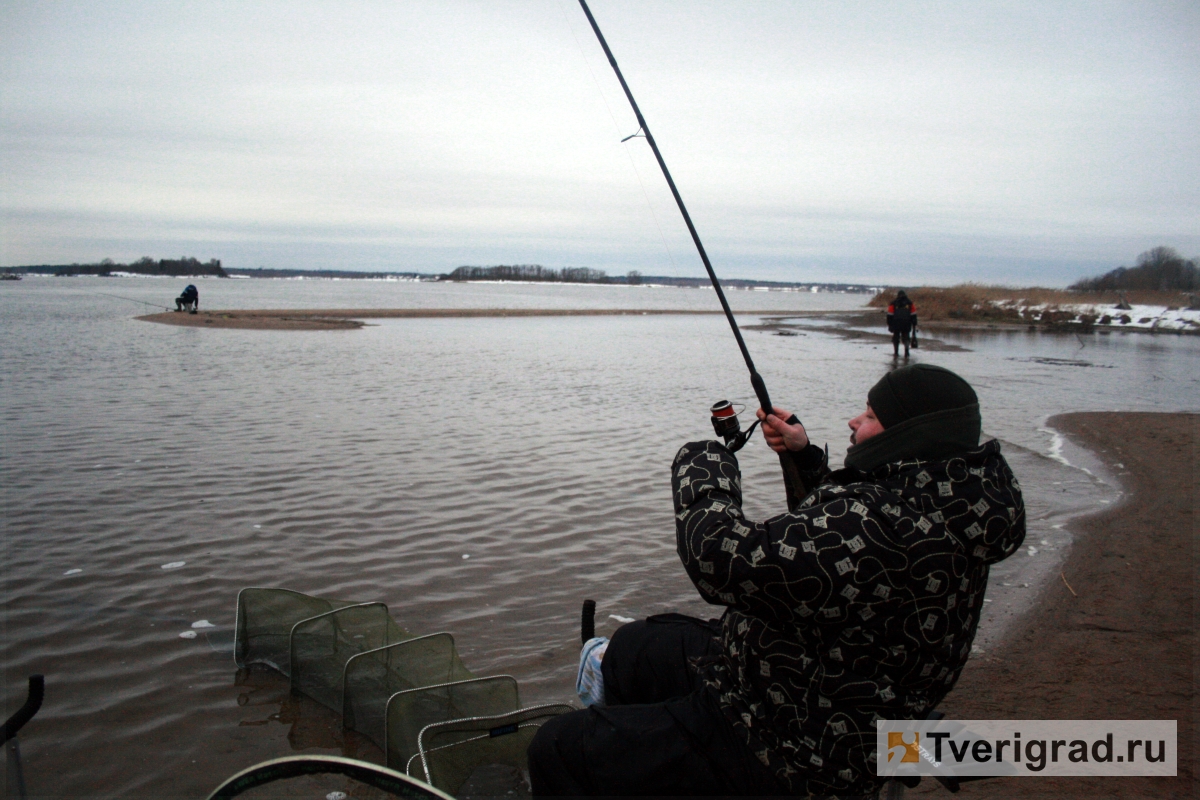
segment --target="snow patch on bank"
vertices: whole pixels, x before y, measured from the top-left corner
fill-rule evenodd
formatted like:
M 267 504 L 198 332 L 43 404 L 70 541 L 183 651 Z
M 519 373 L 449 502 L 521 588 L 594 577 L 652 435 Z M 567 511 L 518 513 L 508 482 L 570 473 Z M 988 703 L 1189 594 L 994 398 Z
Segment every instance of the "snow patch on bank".
M 1000 300 L 991 302 L 995 307 L 1015 310 L 1022 320 L 1084 325 L 1091 325 L 1103 329 L 1134 329 L 1200 333 L 1200 309 L 1172 307 L 1157 305 L 1132 305 L 1127 309 L 1120 309 L 1110 305 L 1082 304 L 1047 304 L 1025 305 L 1023 300 Z

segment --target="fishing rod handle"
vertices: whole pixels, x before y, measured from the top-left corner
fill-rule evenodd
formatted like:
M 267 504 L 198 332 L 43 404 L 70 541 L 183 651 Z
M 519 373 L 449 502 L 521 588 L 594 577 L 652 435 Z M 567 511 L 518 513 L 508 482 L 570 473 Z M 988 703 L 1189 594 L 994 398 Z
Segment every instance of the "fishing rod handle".
M 29 677 L 28 695 L 26 701 L 21 708 L 6 721 L 3 726 L 3 742 L 7 742 L 15 736 L 18 732 L 37 712 L 41 707 L 44 697 L 44 675 L 37 674 Z
M 774 408 L 770 400 L 769 394 L 764 381 L 756 371 L 751 374 L 751 379 L 752 385 L 759 400 L 764 414 L 775 414 Z M 793 412 L 787 420 L 784 420 L 785 424 L 792 425 L 802 424 L 800 420 Z
M 581 636 L 582 644 L 586 644 L 591 639 L 595 637 L 595 616 L 596 602 L 591 599 L 587 599 L 583 601 L 581 620 Z
M 774 407 L 770 400 L 769 393 L 761 376 L 756 370 L 751 373 L 751 382 L 764 414 L 775 414 Z M 794 412 L 784 422 L 789 425 L 794 425 L 801 424 L 800 420 Z
M 789 453 L 778 453 L 780 464 L 784 479 L 786 503 L 789 511 L 793 512 L 797 510 L 804 495 L 804 484 L 798 468 Z
M 760 406 L 764 413 L 769 414 L 774 413 L 774 408 L 771 402 L 768 390 L 761 376 L 756 370 L 752 370 L 750 378 L 752 386 L 760 403 Z
M 789 453 L 779 453 L 778 455 L 784 479 L 786 501 L 789 511 L 795 511 L 803 497 L 803 482 L 798 469 Z M 772 404 L 764 381 L 755 370 L 751 375 L 751 382 L 760 401 L 764 414 L 774 414 L 774 408 Z M 793 425 L 802 424 L 796 414 L 791 414 L 784 424 Z

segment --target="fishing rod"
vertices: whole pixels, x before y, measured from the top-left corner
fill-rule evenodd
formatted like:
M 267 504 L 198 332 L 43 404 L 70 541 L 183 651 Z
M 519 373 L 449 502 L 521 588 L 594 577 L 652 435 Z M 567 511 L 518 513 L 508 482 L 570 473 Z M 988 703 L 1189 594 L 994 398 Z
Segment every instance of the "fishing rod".
M 696 229 L 653 136 L 607 42 L 585 0 L 578 0 L 631 106 L 640 129 L 626 140 L 641 134 L 647 141 L 667 182 L 707 272 L 750 374 L 750 381 L 764 413 L 773 415 L 774 411 L 766 385 L 754 364 L 724 293 Z M 730 403 L 722 401 L 712 407 L 714 429 L 736 450 L 740 448 L 753 430 L 754 424 L 745 433 L 739 433 L 737 420 Z M 793 508 L 801 498 L 795 496 L 795 489 L 802 486 L 795 465 L 785 454 L 779 453 L 780 463 L 785 476 L 785 487 L 789 509 Z M 790 424 L 799 424 L 799 419 L 794 414 L 786 421 Z
M 5 721 L 0 732 L 0 739 L 8 752 L 9 774 L 10 785 L 16 790 L 15 796 L 25 800 L 27 793 L 17 733 L 40 709 L 44 699 L 44 676 L 40 674 L 29 676 L 27 700 L 20 709 Z

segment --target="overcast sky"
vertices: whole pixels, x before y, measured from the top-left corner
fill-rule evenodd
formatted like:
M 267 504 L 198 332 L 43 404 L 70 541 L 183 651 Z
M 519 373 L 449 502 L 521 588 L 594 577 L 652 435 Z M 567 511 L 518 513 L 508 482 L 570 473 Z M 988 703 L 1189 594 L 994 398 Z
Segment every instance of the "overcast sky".
M 464 2 L 26 2 L 0 3 L 0 265 L 194 256 L 238 267 L 448 271 L 457 266 L 525 263 L 702 276 L 703 269 L 644 138 L 621 143 L 638 126 L 576 0 Z M 1134 261 L 1139 252 L 1161 244 L 1200 256 L 1200 2 L 718 2 L 593 1 L 592 8 L 655 135 L 719 275 L 785 280 L 1063 285 Z

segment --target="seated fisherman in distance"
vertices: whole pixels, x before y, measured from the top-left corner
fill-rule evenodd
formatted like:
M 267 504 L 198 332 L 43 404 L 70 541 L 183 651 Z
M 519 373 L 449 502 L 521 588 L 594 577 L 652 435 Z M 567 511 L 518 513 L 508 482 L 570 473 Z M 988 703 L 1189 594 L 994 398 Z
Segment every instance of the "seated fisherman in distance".
M 198 309 L 198 291 L 195 285 L 189 284 L 176 300 L 176 311 L 188 311 L 191 313 L 197 313 Z
M 869 391 L 866 411 L 848 422 L 853 432 L 844 470 L 829 471 L 823 450 L 811 444 L 802 425 L 787 425 L 788 411 L 761 416 L 768 446 L 794 460 L 804 483 L 795 496 L 804 498 L 787 513 L 758 523 L 744 519 L 737 458 L 717 441 L 690 442 L 679 451 L 672 466 L 678 554 L 704 600 L 725 608 L 719 623 L 666 614 L 624 625 L 615 632 L 602 661 L 605 702 L 546 722 L 528 749 L 532 789 L 537 795 L 870 795 L 877 791 L 875 720 L 925 717 L 954 686 L 968 657 L 979 620 L 990 566 L 1012 554 L 1025 538 L 1025 517 L 1020 488 L 994 440 L 979 446 L 981 423 L 976 395 L 967 382 L 947 369 L 921 364 L 889 372 Z

